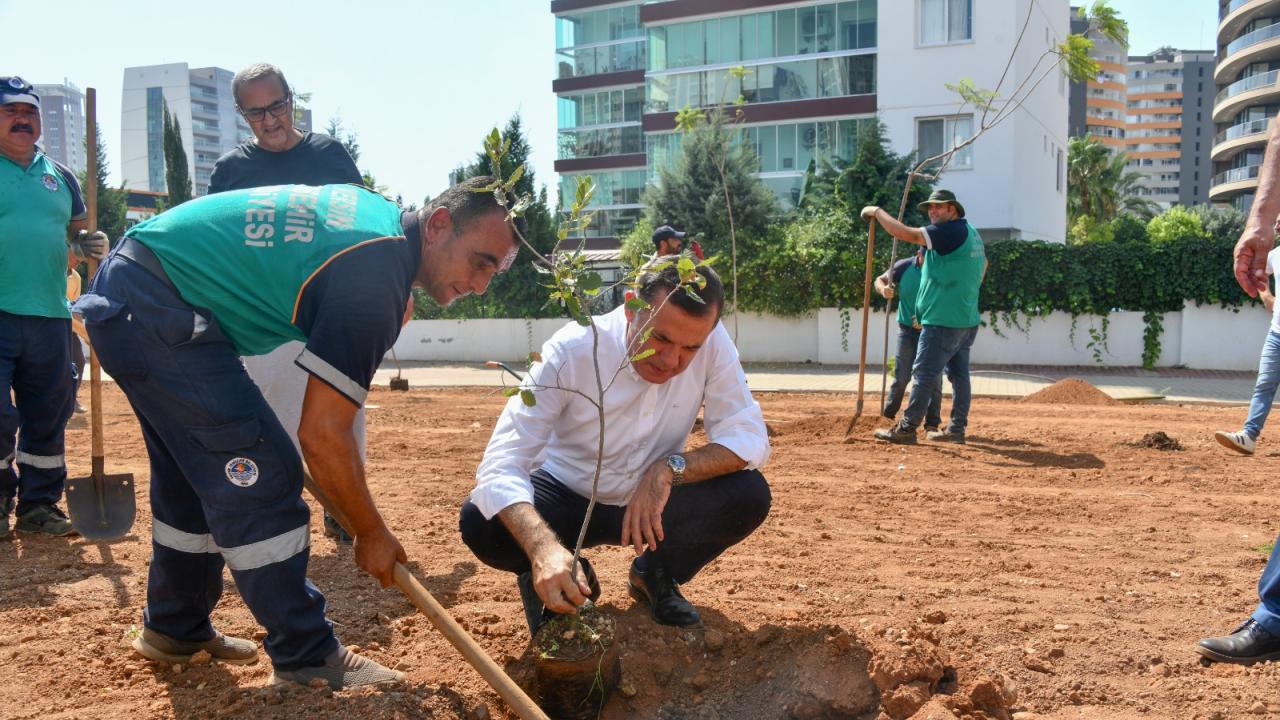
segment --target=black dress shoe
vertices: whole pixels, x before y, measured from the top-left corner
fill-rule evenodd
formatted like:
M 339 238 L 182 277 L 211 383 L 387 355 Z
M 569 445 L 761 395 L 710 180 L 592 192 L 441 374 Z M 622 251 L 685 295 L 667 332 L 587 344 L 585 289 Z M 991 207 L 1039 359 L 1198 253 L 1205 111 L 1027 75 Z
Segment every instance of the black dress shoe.
M 530 635 L 534 636 L 545 623 L 559 615 L 554 611 L 547 609 L 538 595 L 532 581 L 531 572 L 527 571 L 517 575 L 517 582 L 525 615 L 530 631 Z M 591 565 L 585 556 L 580 556 L 579 559 L 590 590 L 588 600 L 595 601 L 601 594 L 600 586 L 596 575 Z
M 648 604 L 652 618 L 659 623 L 679 627 L 697 627 L 701 625 L 701 619 L 694 607 L 680 593 L 678 586 L 665 569 L 655 562 L 647 572 L 640 572 L 633 561 L 629 575 L 629 593 L 635 600 Z
M 1249 665 L 1259 662 L 1280 659 L 1280 636 L 1274 635 L 1250 617 L 1230 635 L 1201 639 L 1196 649 L 1204 657 L 1215 661 Z

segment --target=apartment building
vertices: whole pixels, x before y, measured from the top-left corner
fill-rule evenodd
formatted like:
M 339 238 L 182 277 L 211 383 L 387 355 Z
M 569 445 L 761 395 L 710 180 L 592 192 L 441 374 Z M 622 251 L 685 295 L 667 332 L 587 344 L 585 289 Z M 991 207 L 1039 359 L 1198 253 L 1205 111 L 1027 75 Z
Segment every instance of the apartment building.
M 1280 0 L 1219 0 L 1220 21 L 1217 32 L 1218 59 L 1213 76 L 1218 92 L 1213 101 L 1212 116 L 1217 132 L 1212 140 L 1211 157 L 1213 175 L 1209 192 L 1211 202 L 1229 204 L 1247 213 L 1254 198 L 1271 120 L 1280 109 Z
M 824 158 L 852 158 L 860 128 L 878 117 L 886 123 L 894 150 L 932 155 L 947 149 L 978 131 L 980 120 L 944 85 L 968 76 L 981 86 L 995 86 L 1026 13 L 1034 10 L 1035 42 L 1025 44 L 1014 60 L 1013 72 L 1029 72 L 1044 43 L 1060 42 L 1068 31 L 1068 4 L 1007 0 L 683 0 L 614 3 L 603 0 L 552 0 L 557 30 L 556 92 L 559 109 L 559 145 L 555 169 L 560 175 L 561 197 L 571 197 L 579 176 L 591 174 L 597 186 L 596 223 L 587 234 L 596 247 L 608 247 L 643 214 L 642 191 L 678 155 L 681 138 L 675 127 L 676 112 L 687 107 L 710 107 L 742 97 L 742 132 L 760 160 L 759 175 L 786 208 L 797 202 L 806 168 Z M 940 184 L 958 192 L 976 225 L 993 237 L 1063 239 L 1065 224 L 1065 152 L 1067 97 L 1065 81 L 1053 79 L 1038 86 L 1021 111 L 956 157 Z M 729 71 L 738 66 L 748 71 L 739 79 Z
M 65 79 L 62 84 L 33 84 L 34 88 L 40 99 L 41 127 L 40 147 L 48 156 L 77 173 L 84 172 L 87 166 L 85 150 L 85 134 L 84 95 L 80 89 Z
M 126 68 L 124 72 L 121 136 L 122 174 L 127 188 L 160 192 L 166 192 L 165 163 L 163 148 L 163 114 L 165 105 L 179 123 L 195 196 L 206 195 L 213 165 L 220 156 L 251 136 L 249 127 L 237 112 L 231 91 L 232 71 L 214 67 L 190 69 L 186 63 L 167 64 Z
M 1216 90 L 1213 80 L 1215 52 L 1163 48 L 1149 55 L 1130 57 L 1128 63 L 1126 117 L 1124 144 L 1129 169 L 1141 173 L 1140 192 L 1164 209 L 1176 204 L 1191 205 L 1208 202 L 1211 173 L 1209 151 L 1213 136 L 1212 101 Z

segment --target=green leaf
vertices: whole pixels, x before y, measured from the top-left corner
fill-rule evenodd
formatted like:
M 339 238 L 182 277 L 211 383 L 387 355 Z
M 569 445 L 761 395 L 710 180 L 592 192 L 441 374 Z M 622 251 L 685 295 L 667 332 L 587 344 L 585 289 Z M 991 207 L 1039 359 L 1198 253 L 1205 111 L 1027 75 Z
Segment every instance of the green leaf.
M 678 270 L 682 278 L 696 272 L 696 265 L 692 258 L 683 254 L 678 261 Z
M 641 297 L 637 296 L 626 300 L 625 304 L 627 309 L 633 312 L 637 312 L 650 309 L 650 304 Z
M 697 302 L 701 304 L 705 304 L 705 302 L 697 293 L 694 288 L 690 285 L 686 285 L 684 288 L 687 295 L 691 298 Z
M 656 354 L 656 349 L 650 348 L 642 351 L 634 355 L 630 358 L 631 363 L 641 361 Z
M 532 390 L 524 389 L 519 392 L 521 399 L 525 406 L 530 407 L 534 407 L 536 404 L 536 398 L 534 393 Z
M 520 388 L 513 386 L 503 388 L 501 392 L 504 397 L 509 398 L 515 395 L 520 392 Z
M 518 181 L 522 178 L 525 173 L 525 165 L 522 164 L 517 166 L 510 177 L 506 180 L 506 187 L 509 189 L 513 188 Z
M 603 284 L 603 279 L 597 272 L 588 272 L 578 279 L 578 287 L 584 292 L 589 293 L 598 292 L 601 288 Z

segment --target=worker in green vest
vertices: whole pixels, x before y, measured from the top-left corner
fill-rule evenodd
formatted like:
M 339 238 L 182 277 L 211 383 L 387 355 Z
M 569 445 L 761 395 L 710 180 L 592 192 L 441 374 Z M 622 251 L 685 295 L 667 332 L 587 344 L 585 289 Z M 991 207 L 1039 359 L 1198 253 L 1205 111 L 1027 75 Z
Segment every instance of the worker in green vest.
M 133 406 L 149 453 L 152 548 L 143 630 L 132 645 L 145 658 L 184 664 L 202 650 L 222 663 L 253 663 L 259 654 L 253 641 L 225 636 L 214 629 L 209 616 L 221 596 L 224 565 L 231 572 L 240 596 L 266 632 L 264 645 L 274 667 L 272 683 L 325 684 L 334 689 L 399 681 L 404 676 L 340 645 L 325 614 L 325 598 L 307 578 L 310 511 L 301 496 L 304 469 L 294 442 L 245 369 L 240 357 L 264 354 L 291 340 L 305 344 L 293 363 L 309 374 L 297 435 L 313 480 L 352 526 L 355 563 L 386 587 L 406 554 L 371 498 L 353 424 L 381 361 L 400 333 L 413 286 L 442 306 L 471 293 L 483 294 L 493 276 L 509 266 L 517 251 L 515 229 L 482 176 L 448 189 L 421 210 L 407 211 L 373 191 L 354 185 L 278 185 L 218 193 L 184 203 L 132 228 L 116 246 L 74 308 L 83 315 L 97 356 Z
M 865 221 L 878 221 L 891 235 L 902 241 L 924 246 L 925 254 L 916 312 L 922 328 L 912 373 L 914 380 L 910 401 L 900 421 L 894 427 L 875 431 L 875 438 L 899 444 L 915 444 L 916 430 L 925 418 L 932 390 L 940 385 L 944 369 L 953 384 L 953 400 L 948 428 L 926 434 L 929 440 L 964 444 L 971 394 L 969 371 L 969 354 L 980 323 L 978 299 L 987 264 L 984 245 L 978 232 L 965 218 L 965 210 L 950 190 L 935 190 L 918 208 L 929 216 L 930 224 L 920 228 L 906 226 L 878 207 L 868 205 L 860 214 Z
M 888 419 L 895 420 L 911 380 L 920 334 L 922 329 L 917 312 L 917 302 L 921 281 L 924 253 L 922 249 L 899 261 L 874 280 L 875 291 L 887 300 L 898 298 L 897 317 L 899 329 L 893 381 L 883 403 L 881 415 Z M 932 392 L 924 423 L 926 432 L 938 431 L 941 423 L 941 388 L 936 386 Z

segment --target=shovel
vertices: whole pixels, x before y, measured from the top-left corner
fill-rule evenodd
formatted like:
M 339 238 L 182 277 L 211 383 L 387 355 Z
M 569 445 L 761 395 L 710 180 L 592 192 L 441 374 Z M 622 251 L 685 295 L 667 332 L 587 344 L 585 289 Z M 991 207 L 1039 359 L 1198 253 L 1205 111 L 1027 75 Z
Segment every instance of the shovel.
M 397 374 L 395 378 L 390 379 L 389 388 L 394 391 L 408 391 L 410 388 L 409 381 L 402 377 L 402 370 L 393 347 L 390 351 L 397 368 Z
M 90 476 L 70 479 L 66 486 L 66 500 L 72 525 L 79 534 L 89 540 L 112 540 L 125 536 L 132 526 L 136 509 L 133 474 L 106 475 L 105 469 L 102 407 L 101 370 L 96 351 L 90 349 L 90 390 L 92 461 Z M 86 88 L 86 132 L 88 151 L 86 179 L 86 206 L 88 214 L 89 232 L 96 232 L 97 185 L 96 89 Z M 97 271 L 97 261 L 89 260 L 89 278 Z
M 859 364 L 858 393 L 856 411 L 845 430 L 844 439 L 848 438 L 858 420 L 862 416 L 864 405 L 864 389 L 869 321 L 870 316 L 871 296 L 876 227 L 876 222 L 873 217 L 869 225 L 868 245 L 866 254 L 860 358 Z

